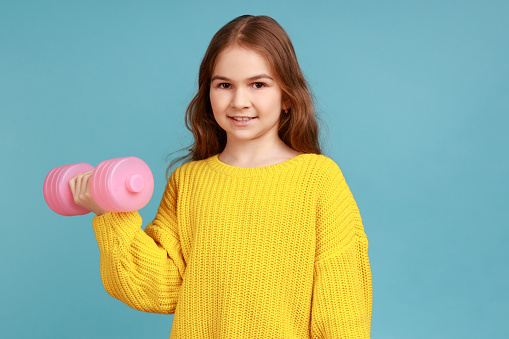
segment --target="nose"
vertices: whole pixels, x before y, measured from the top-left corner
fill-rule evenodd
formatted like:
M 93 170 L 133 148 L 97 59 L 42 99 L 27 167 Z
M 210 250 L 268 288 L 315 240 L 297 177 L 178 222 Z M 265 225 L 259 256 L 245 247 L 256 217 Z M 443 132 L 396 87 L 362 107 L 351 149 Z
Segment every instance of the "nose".
M 251 103 L 249 95 L 247 89 L 242 88 L 238 88 L 234 90 L 233 96 L 231 102 L 231 107 L 234 108 L 241 109 L 245 108 L 250 107 Z

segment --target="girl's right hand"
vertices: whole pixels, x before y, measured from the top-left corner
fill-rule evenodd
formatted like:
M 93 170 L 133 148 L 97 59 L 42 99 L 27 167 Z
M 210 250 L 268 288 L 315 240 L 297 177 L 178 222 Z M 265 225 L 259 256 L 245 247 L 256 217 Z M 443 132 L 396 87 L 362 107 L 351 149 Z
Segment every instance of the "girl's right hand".
M 91 181 L 92 171 L 90 171 L 85 173 L 81 173 L 71 179 L 69 183 L 70 188 L 73 195 L 74 201 L 77 205 L 82 207 L 94 213 L 99 216 L 108 212 L 99 206 L 94 199 L 91 192 Z

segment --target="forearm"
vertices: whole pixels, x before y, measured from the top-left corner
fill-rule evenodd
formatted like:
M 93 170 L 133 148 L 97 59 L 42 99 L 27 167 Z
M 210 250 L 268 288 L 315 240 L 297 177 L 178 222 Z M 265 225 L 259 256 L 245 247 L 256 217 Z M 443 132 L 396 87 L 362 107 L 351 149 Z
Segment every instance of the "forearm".
M 142 221 L 137 211 L 128 213 L 107 213 L 101 216 L 96 216 L 93 220 L 93 225 L 101 254 L 101 275 L 105 289 L 110 295 L 131 307 L 141 311 L 170 314 L 174 312 L 177 300 L 178 293 L 182 280 L 177 268 L 165 249 L 141 229 Z

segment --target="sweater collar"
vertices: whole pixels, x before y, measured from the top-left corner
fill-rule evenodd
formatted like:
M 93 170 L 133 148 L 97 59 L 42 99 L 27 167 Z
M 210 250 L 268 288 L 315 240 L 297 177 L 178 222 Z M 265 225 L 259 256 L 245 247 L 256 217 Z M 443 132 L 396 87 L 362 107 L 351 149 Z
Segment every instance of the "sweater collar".
M 234 166 L 224 163 L 218 158 L 219 154 L 217 154 L 205 159 L 206 164 L 216 171 L 226 175 L 238 177 L 248 177 L 270 175 L 275 175 L 286 171 L 309 158 L 310 156 L 314 156 L 316 154 L 308 154 L 302 153 L 292 158 L 287 160 L 273 165 L 258 167 L 247 168 Z

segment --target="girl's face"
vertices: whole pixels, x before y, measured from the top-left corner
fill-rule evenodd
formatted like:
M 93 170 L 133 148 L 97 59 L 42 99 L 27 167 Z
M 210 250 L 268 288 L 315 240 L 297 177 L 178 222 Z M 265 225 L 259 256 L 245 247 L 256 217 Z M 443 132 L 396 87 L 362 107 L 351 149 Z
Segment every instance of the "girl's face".
M 227 142 L 236 141 L 259 140 L 263 142 L 272 142 L 278 139 L 278 130 L 279 120 L 282 109 L 286 109 L 283 102 L 281 89 L 276 82 L 267 59 L 260 54 L 250 49 L 235 46 L 224 50 L 218 57 L 212 75 L 210 91 L 210 99 L 213 112 L 216 122 L 227 132 Z M 241 120 L 248 117 L 248 121 L 236 121 Z

